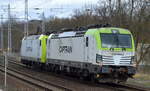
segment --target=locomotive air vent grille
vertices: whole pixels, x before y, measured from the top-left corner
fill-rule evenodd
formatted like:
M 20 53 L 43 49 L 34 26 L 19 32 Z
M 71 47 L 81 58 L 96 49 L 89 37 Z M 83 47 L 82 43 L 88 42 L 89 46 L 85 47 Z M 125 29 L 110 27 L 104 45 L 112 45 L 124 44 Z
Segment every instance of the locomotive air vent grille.
M 102 56 L 103 64 L 109 64 L 107 65 L 114 64 L 114 61 L 113 56 Z
M 131 57 L 129 56 L 124 56 L 126 57 L 121 57 L 120 62 L 121 65 L 126 64 L 130 64 L 131 60 Z

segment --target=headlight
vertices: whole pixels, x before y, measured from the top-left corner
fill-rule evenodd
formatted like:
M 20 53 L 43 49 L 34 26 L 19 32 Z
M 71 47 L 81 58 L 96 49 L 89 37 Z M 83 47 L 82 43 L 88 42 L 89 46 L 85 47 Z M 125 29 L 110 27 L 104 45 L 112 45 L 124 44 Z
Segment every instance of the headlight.
M 98 63 L 102 62 L 102 55 L 96 54 L 96 62 Z

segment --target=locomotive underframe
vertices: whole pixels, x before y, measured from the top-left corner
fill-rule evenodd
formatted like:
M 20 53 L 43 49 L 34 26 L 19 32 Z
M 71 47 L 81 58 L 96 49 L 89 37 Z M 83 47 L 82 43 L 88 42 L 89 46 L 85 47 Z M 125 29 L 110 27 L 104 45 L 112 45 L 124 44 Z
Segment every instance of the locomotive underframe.
M 102 65 L 96 65 L 88 63 L 74 62 L 66 61 L 62 60 L 48 59 L 46 64 L 36 61 L 29 60 L 23 59 L 21 59 L 21 62 L 29 67 L 37 67 L 43 69 L 41 70 L 46 70 L 58 73 L 58 72 L 65 73 L 70 74 L 68 75 L 76 76 L 84 78 L 88 78 L 88 80 L 93 80 L 93 79 L 98 81 L 101 82 L 125 82 L 129 77 L 133 78 L 131 77 L 135 74 L 136 70 L 135 67 L 131 66 L 116 66 L 106 65 L 108 66 Z

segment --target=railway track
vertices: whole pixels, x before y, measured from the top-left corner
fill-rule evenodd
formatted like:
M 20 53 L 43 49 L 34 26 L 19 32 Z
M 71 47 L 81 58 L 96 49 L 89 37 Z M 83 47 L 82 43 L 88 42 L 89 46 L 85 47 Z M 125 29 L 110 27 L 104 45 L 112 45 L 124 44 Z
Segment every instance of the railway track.
M 49 74 L 49 72 L 42 72 L 44 71 L 40 72 L 39 70 L 34 70 L 35 73 L 31 73 L 33 74 L 37 74 L 38 71 L 39 74 L 43 74 L 44 75 L 39 75 L 36 77 L 43 77 L 41 78 L 46 80 L 44 81 L 51 82 L 53 81 L 49 80 L 50 79 L 56 79 L 55 82 L 53 80 L 54 83 L 59 84 L 61 84 L 65 86 L 63 87 L 70 88 L 70 90 L 75 91 L 83 91 L 81 89 L 85 88 L 84 89 L 84 91 L 101 91 L 98 89 L 102 87 L 94 88 L 94 90 L 89 90 L 89 88 L 92 89 L 93 89 L 93 86 L 89 87 L 88 89 L 85 87 L 90 86 L 86 84 L 86 86 L 84 85 L 85 86 L 80 85 L 82 86 L 80 90 L 80 86 L 79 88 L 80 84 L 84 84 L 82 83 L 79 84 L 78 82 L 77 85 L 75 80 L 75 84 L 74 82 L 72 86 L 72 82 L 70 85 L 70 81 L 72 81 L 72 79 L 69 79 L 69 81 L 67 80 L 67 82 L 63 80 L 67 79 L 66 77 L 63 77 L 59 75 L 59 76 L 55 74 Z M 14 66 L 19 66 L 23 68 L 23 70 L 26 69 L 26 70 L 30 70 L 31 72 L 32 69 L 26 67 L 22 64 L 14 61 L 10 61 L 8 62 L 12 65 L 9 65 L 14 68 L 15 68 Z M 53 78 L 49 77 L 51 78 L 45 76 L 49 76 L 47 75 L 56 76 L 56 78 L 55 77 Z M 18 67 L 16 67 L 17 70 Z M 59 79 L 57 79 L 58 76 Z M 58 90 L 53 90 L 56 91 Z M 112 90 L 107 90 L 110 91 Z
M 69 79 L 71 82 L 71 80 L 77 82 L 82 83 L 80 84 L 84 84 L 90 87 L 91 85 L 91 90 L 87 90 L 87 89 L 83 91 L 99 91 L 98 88 L 108 88 L 103 91 L 150 91 L 150 89 L 148 89 L 132 85 L 128 84 L 113 84 L 103 83 L 97 84 L 93 84 L 90 82 L 83 81 L 77 80 L 73 78 L 69 77 L 65 77 L 64 79 Z M 15 59 L 10 58 L 12 59 L 9 59 L 9 64 L 19 66 L 25 66 L 19 62 L 14 60 Z M 80 91 L 82 90 L 76 89 L 71 88 L 66 90 L 68 90 L 78 91 L 76 90 Z M 60 77 L 60 75 L 53 75 L 56 76 Z M 47 83 L 51 82 L 47 80 L 47 82 L 45 83 Z M 59 91 L 55 89 L 54 89 L 54 91 Z M 65 88 L 67 87 L 61 86 Z M 44 79 L 43 77 L 42 79 Z M 69 83 L 68 86 L 69 87 Z M 80 88 L 79 86 L 78 88 Z M 96 88 L 98 89 L 95 89 Z
M 102 83 L 98 84 L 94 84 L 97 86 L 101 86 L 99 85 L 105 86 L 109 86 L 116 90 L 121 91 L 149 91 L 149 89 L 144 88 L 133 85 L 129 84 L 118 84 L 112 83 L 114 84 L 110 83 L 112 84 L 105 83 Z M 24 65 L 17 62 L 15 62 L 11 61 L 11 63 L 22 66 L 24 66 Z M 88 82 L 84 82 L 89 85 L 92 83 Z M 72 81 L 74 79 L 73 77 Z
M 123 91 L 150 91 L 150 89 L 145 88 L 134 85 L 128 84 L 117 84 L 113 83 L 109 84 L 111 83 L 107 84 L 109 83 L 106 84 L 114 87 L 118 89 L 116 90 Z
M 48 90 L 53 91 L 71 91 L 71 90 L 62 86 L 57 85 L 46 81 L 35 77 L 29 74 L 22 72 L 18 70 L 13 69 L 9 67 L 8 68 L 7 72 L 8 74 L 8 75 L 12 76 L 21 80 L 28 83 L 29 84 L 30 84 L 43 89 L 47 91 L 50 91 Z M 0 65 L 0 71 L 3 72 L 4 72 L 4 66 L 2 65 Z

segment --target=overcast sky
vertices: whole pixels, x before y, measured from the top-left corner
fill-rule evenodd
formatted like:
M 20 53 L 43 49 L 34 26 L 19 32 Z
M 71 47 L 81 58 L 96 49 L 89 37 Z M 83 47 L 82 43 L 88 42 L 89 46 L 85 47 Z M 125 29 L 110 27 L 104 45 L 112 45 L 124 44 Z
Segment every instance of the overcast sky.
M 85 5 L 94 4 L 95 4 L 99 1 L 97 0 L 28 0 L 29 15 L 29 19 L 36 19 L 40 18 L 40 15 L 44 10 L 44 12 L 46 17 L 50 16 L 67 17 L 71 16 L 73 14 L 73 10 L 76 9 L 84 7 Z M 11 13 L 12 15 L 20 18 L 24 18 L 24 1 L 26 0 L 0 0 L 0 7 L 1 7 L 0 11 L 1 11 L 0 13 L 4 15 L 6 18 L 7 16 L 7 6 L 10 2 L 11 9 Z M 40 8 L 40 10 L 36 10 L 33 8 Z M 37 14 L 38 12 L 39 14 Z

